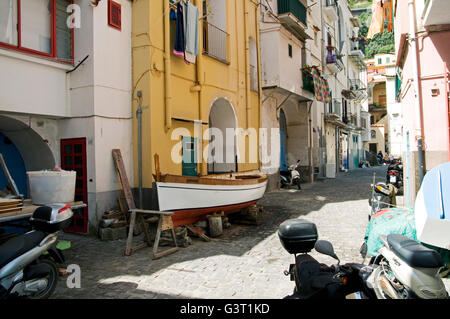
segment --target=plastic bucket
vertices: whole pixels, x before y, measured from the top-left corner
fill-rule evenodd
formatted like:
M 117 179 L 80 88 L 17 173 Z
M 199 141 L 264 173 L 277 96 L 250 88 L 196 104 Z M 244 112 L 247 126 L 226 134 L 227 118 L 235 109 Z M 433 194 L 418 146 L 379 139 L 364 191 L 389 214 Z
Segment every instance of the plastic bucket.
M 29 181 L 30 193 L 32 203 L 36 205 L 45 205 L 55 203 L 69 203 L 74 201 L 75 195 L 76 171 L 31 171 L 27 173 Z

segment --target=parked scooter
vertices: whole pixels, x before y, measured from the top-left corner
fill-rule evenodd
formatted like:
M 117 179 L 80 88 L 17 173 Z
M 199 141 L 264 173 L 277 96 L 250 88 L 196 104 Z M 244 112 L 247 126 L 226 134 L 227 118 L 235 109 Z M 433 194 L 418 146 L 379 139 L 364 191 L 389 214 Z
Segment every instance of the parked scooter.
M 379 255 L 371 259 L 370 266 L 365 268 L 370 274 L 367 279 L 367 283 L 368 287 L 372 288 L 378 299 L 445 299 L 449 298 L 448 293 L 442 280 L 439 275 L 439 271 L 443 264 L 442 258 L 438 252 L 434 250 L 426 248 L 415 241 L 405 236 L 397 234 L 392 234 L 380 237 L 384 245 L 379 251 Z
M 300 167 L 300 160 L 298 160 L 296 164 L 293 164 L 288 167 L 288 171 L 286 172 L 281 171 L 280 174 L 280 180 L 281 186 L 282 188 L 297 185 L 297 186 L 300 191 L 301 187 L 301 176 L 299 171 Z
M 298 219 L 292 219 L 281 223 L 278 233 L 282 246 L 291 254 L 295 255 L 295 264 L 291 264 L 289 271 L 284 272 L 285 276 L 290 276 L 291 281 L 295 281 L 295 288 L 293 294 L 284 298 L 287 299 L 344 299 L 350 295 L 358 296 L 357 299 L 375 298 L 373 291 L 366 284 L 367 275 L 362 264 L 351 263 L 340 265 L 339 259 L 334 252 L 333 246 L 330 242 L 318 239 L 317 229 L 314 223 Z M 330 256 L 338 261 L 337 265 L 328 266 L 320 263 L 308 254 L 313 248 L 320 253 Z
M 6 298 L 21 297 L 36 299 L 44 299 L 49 297 L 53 292 L 56 286 L 58 278 L 58 271 L 55 263 L 64 263 L 64 258 L 61 252 L 56 249 L 57 233 L 70 225 L 73 217 L 73 212 L 69 205 L 60 204 L 38 207 L 30 219 L 33 230 L 25 234 L 14 237 L 0 245 L 0 299 Z
M 392 184 L 399 190 L 401 190 L 403 186 L 403 166 L 401 161 L 397 159 L 395 159 L 389 164 L 386 177 L 386 183 Z
M 381 183 L 377 183 L 376 185 L 372 184 L 372 192 L 371 197 L 369 200 L 369 214 L 368 219 L 371 220 L 372 216 L 381 210 L 392 207 L 396 207 L 396 201 L 397 189 L 394 185 L 390 184 Z

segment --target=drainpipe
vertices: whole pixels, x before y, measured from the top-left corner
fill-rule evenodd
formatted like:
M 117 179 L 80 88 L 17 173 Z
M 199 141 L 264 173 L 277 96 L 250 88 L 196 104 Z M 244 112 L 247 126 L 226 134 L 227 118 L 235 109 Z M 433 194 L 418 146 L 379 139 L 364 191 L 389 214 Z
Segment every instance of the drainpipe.
M 244 26 L 245 48 L 245 60 L 246 88 L 246 100 L 247 122 L 247 129 L 249 129 L 251 125 L 251 119 L 250 84 L 250 64 L 249 66 L 250 59 L 248 29 L 248 13 L 249 15 L 247 0 L 244 0 Z
M 260 38 L 259 17 L 260 17 L 259 12 L 259 3 L 255 3 L 256 35 L 257 58 L 258 82 L 258 98 L 259 102 L 258 107 L 259 105 L 258 112 L 258 118 L 259 128 L 263 127 L 262 126 L 262 118 L 261 114 L 262 110 L 262 86 L 261 67 Z M 262 165 L 261 160 L 261 153 L 259 153 L 258 160 L 258 170 L 261 170 Z M 258 145 L 260 145 L 260 136 L 258 133 Z M 259 146 L 258 148 L 258 152 L 260 150 Z
M 172 121 L 171 87 L 171 83 L 170 79 L 171 75 L 170 46 L 170 17 L 169 12 L 170 8 L 169 5 L 169 1 L 164 1 L 163 13 L 164 17 L 164 66 L 165 94 L 165 128 L 167 132 L 171 129 Z
M 447 124 L 448 130 L 446 136 L 447 134 L 448 144 L 448 161 L 450 161 L 450 114 L 449 95 L 449 85 L 448 70 L 447 65 L 444 61 L 444 78 L 445 84 L 444 82 L 445 88 L 444 92 L 445 94 L 445 100 L 446 110 L 445 115 L 447 120 Z
M 423 129 L 422 120 L 421 105 L 422 99 L 419 82 L 419 60 L 417 47 L 416 26 L 415 0 L 409 0 L 408 3 L 410 22 L 410 35 L 409 35 L 412 51 L 413 74 L 414 78 L 415 100 L 416 126 L 417 147 L 418 151 L 419 171 L 419 180 L 421 185 L 424 175 L 424 164 L 423 141 Z
M 139 97 L 139 102 L 136 114 L 137 115 L 138 127 L 138 165 L 139 175 L 138 173 L 139 179 L 139 208 L 143 210 L 143 193 L 142 172 L 142 108 L 141 104 L 142 100 L 142 91 L 138 91 L 137 93 L 138 99 Z
M 203 41 L 203 19 L 201 18 L 204 15 L 203 10 L 203 0 L 196 0 L 195 4 L 199 10 L 199 15 L 200 19 L 198 29 L 199 27 L 198 37 L 199 53 L 196 61 L 197 85 L 192 87 L 191 91 L 198 91 L 198 106 L 199 122 L 203 123 L 203 119 L 204 115 L 203 110 L 203 96 L 202 91 L 205 81 L 203 67 L 203 58 L 202 49 Z M 201 151 L 199 155 L 200 157 L 200 169 L 201 175 L 207 175 L 207 167 L 202 158 L 203 156 L 203 124 L 201 125 L 201 135 L 199 138 L 199 147 Z

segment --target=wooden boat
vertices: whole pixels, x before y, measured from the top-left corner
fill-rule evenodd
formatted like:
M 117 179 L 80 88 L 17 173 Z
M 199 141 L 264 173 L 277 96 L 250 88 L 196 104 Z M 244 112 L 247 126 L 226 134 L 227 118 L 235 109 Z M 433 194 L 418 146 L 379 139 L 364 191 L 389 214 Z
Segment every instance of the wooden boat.
M 207 215 L 216 212 L 223 212 L 226 214 L 234 213 L 239 211 L 246 207 L 254 205 L 262 198 L 265 192 L 267 184 L 267 176 L 257 172 L 243 172 L 241 173 L 233 173 L 218 175 L 211 175 L 203 177 L 194 177 L 170 175 L 162 175 L 158 176 L 156 184 L 158 201 L 160 211 L 169 211 L 174 212 L 172 219 L 175 227 L 179 226 L 192 224 L 200 220 L 205 219 Z

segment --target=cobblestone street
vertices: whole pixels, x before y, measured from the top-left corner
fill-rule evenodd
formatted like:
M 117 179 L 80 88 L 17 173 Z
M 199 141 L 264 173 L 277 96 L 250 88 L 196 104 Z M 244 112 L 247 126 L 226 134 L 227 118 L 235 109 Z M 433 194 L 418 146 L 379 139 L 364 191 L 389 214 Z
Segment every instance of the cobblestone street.
M 359 251 L 368 221 L 368 201 L 373 172 L 377 172 L 377 181 L 381 181 L 385 175 L 385 166 L 375 168 L 359 169 L 340 174 L 337 178 L 304 185 L 302 190 L 281 190 L 267 194 L 260 202 L 264 209 L 264 223 L 259 226 L 249 226 L 233 225 L 220 237 L 208 242 L 193 237 L 193 244 L 159 260 L 151 260 L 151 248 L 140 249 L 130 257 L 124 257 L 125 240 L 105 242 L 96 238 L 67 234 L 63 234 L 60 238 L 72 241 L 72 248 L 64 253 L 68 264 L 78 264 L 81 268 L 81 289 L 70 289 L 66 287 L 66 277 L 62 277 L 52 298 L 233 298 L 258 298 L 279 299 L 291 293 L 295 285 L 283 273 L 294 259 L 281 246 L 277 233 L 278 226 L 283 221 L 290 218 L 302 218 L 316 223 L 320 239 L 330 240 L 342 262 L 362 262 Z M 320 261 L 330 264 L 336 262 L 331 258 L 313 253 L 312 255 Z

